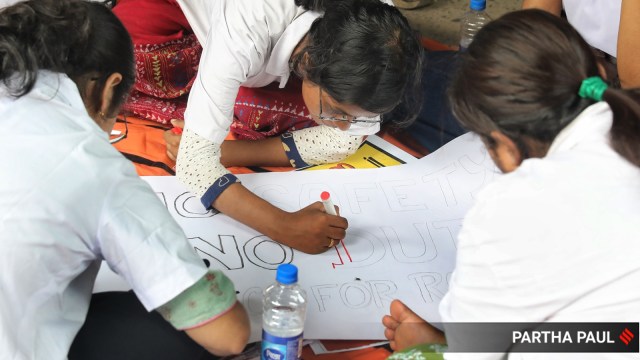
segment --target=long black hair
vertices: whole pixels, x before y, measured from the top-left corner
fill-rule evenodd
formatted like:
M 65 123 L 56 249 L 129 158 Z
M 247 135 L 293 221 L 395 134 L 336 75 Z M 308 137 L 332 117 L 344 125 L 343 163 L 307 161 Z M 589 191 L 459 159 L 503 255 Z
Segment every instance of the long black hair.
M 39 70 L 48 70 L 66 74 L 76 83 L 82 97 L 90 112 L 98 112 L 100 105 L 102 92 L 108 77 L 114 73 L 120 73 L 123 77 L 121 82 L 115 87 L 112 101 L 106 115 L 113 116 L 124 102 L 135 79 L 135 71 L 132 42 L 125 28 L 104 4 L 80 0 L 28 0 L 0 10 L 0 78 L 12 96 L 19 97 L 29 93 L 35 84 Z M 90 80 L 97 81 L 91 91 L 87 85 Z
M 540 10 L 522 10 L 507 14 L 485 26 L 476 36 L 466 53 L 462 55 L 459 70 L 454 77 L 449 90 L 450 101 L 455 115 L 464 127 L 479 134 L 491 145 L 490 132 L 497 129 L 509 137 L 527 153 L 524 138 L 548 147 L 559 133 L 587 107 L 594 104 L 595 100 L 579 96 L 579 89 L 584 79 L 600 75 L 596 60 L 588 45 L 573 27 L 562 19 Z M 612 145 L 615 150 L 635 165 L 640 166 L 640 94 L 636 91 L 625 91 L 609 87 L 604 93 L 603 100 L 607 101 L 613 112 L 614 117 L 611 133 Z
M 309 10 L 323 11 L 324 15 L 313 23 L 309 31 L 309 42 L 294 62 L 294 67 L 300 75 L 318 85 L 338 102 L 356 105 L 365 110 L 375 113 L 388 113 L 399 105 L 406 109 L 407 119 L 393 119 L 399 122 L 408 123 L 417 117 L 422 102 L 421 89 L 422 49 L 415 33 L 399 10 L 378 0 L 295 0 L 296 5 L 301 6 Z M 304 56 L 308 57 L 305 62 L 301 60 Z

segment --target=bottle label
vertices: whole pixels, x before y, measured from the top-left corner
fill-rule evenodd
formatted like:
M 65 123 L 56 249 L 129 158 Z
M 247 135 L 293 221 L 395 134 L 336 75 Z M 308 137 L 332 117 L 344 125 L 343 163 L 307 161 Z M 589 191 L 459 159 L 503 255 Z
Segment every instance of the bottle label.
M 301 358 L 302 350 L 303 335 L 302 333 L 296 336 L 284 338 L 272 335 L 263 330 L 262 335 L 261 360 L 297 360 Z

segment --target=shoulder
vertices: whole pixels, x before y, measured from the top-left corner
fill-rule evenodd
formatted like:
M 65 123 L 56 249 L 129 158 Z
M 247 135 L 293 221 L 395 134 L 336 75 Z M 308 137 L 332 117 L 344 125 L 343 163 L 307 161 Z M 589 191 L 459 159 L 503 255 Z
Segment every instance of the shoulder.
M 594 229 L 607 227 L 600 221 L 603 213 L 615 211 L 616 207 L 625 204 L 624 196 L 632 194 L 624 183 L 638 174 L 619 161 L 609 150 L 603 151 L 592 142 L 591 146 L 575 146 L 567 151 L 551 154 L 542 159 L 527 159 L 516 171 L 501 176 L 478 193 L 475 204 L 466 215 L 460 239 L 476 245 L 500 239 L 512 246 L 519 244 L 527 248 L 545 244 L 550 246 L 567 234 L 585 228 L 585 222 L 594 222 L 587 227 Z M 572 236 L 570 241 L 578 241 L 577 236 Z
M 554 185 L 550 177 L 551 169 L 539 159 L 528 159 L 517 170 L 511 173 L 501 175 L 494 181 L 485 187 L 478 195 L 476 205 L 484 207 L 510 204 L 512 206 L 520 207 L 523 202 L 528 203 L 538 198 L 544 189 L 548 189 L 547 183 Z
M 308 10 L 296 5 L 294 0 L 271 0 L 267 1 L 243 0 L 220 0 L 218 6 L 214 6 L 212 16 L 218 16 L 215 14 L 219 12 L 226 16 L 224 18 L 228 22 L 236 17 L 246 18 L 253 17 L 266 23 L 271 24 L 290 24 L 296 18 Z M 201 3 L 201 0 L 183 0 L 184 2 L 193 3 Z
M 571 184 L 571 172 L 556 162 L 543 159 L 529 159 L 514 172 L 500 176 L 478 193 L 475 203 L 467 214 L 463 225 L 461 241 L 473 239 L 477 246 L 480 242 L 492 242 L 496 239 L 502 239 L 508 242 L 527 242 L 529 238 L 540 232 L 561 226 L 561 218 L 568 224 L 572 219 L 566 217 L 574 205 L 567 197 Z

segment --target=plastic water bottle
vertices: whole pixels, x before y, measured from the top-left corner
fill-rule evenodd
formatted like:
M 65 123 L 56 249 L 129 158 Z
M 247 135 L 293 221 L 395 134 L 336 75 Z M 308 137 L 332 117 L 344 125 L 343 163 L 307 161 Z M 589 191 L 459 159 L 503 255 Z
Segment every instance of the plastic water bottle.
M 486 0 L 471 0 L 469 11 L 467 11 L 461 21 L 460 36 L 460 50 L 465 51 L 473 40 L 474 37 L 481 28 L 486 24 L 492 20 L 485 11 L 486 7 Z
M 306 310 L 306 292 L 297 284 L 298 272 L 297 267 L 291 264 L 282 264 L 277 267 L 276 283 L 272 284 L 264 291 L 263 304 L 263 322 L 261 360 L 295 360 L 300 359 L 302 350 L 303 332 Z

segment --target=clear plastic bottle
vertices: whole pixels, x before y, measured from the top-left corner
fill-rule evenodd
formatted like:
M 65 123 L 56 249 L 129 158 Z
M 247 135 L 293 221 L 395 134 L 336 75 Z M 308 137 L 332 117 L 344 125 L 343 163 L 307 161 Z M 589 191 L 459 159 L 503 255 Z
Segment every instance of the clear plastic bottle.
M 306 313 L 306 292 L 297 284 L 298 270 L 296 266 L 291 264 L 283 264 L 278 266 L 275 283 L 271 285 L 264 291 L 263 304 L 263 323 L 261 360 L 296 360 L 301 358 L 303 331 Z
M 470 0 L 470 4 L 469 11 L 467 11 L 461 21 L 460 34 L 460 50 L 464 51 L 470 45 L 478 31 L 486 24 L 492 20 L 485 11 L 486 7 L 486 0 Z

